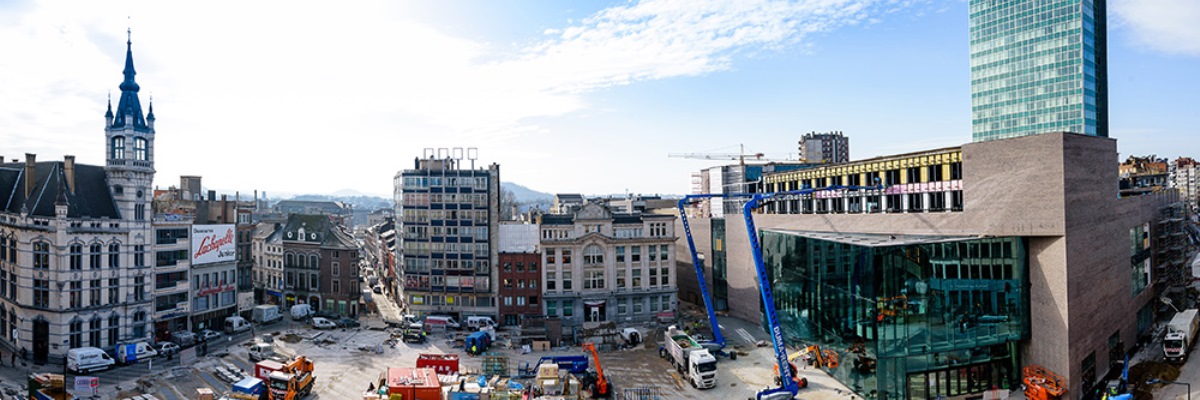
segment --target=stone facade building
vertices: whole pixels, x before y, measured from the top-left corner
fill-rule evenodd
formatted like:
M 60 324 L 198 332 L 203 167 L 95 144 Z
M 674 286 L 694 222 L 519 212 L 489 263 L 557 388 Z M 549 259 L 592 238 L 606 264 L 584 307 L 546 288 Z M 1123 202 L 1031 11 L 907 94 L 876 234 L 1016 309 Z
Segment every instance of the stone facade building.
M 130 42 L 128 42 L 120 99 L 115 114 L 110 105 L 105 117 L 105 166 L 75 164 L 74 156 L 66 155 L 62 161 L 37 162 L 34 154 L 27 154 L 24 163 L 0 164 L 0 191 L 11 194 L 0 199 L 0 331 L 0 345 L 8 351 L 24 351 L 33 361 L 61 361 L 69 348 L 88 346 L 108 347 L 122 342 L 150 339 L 154 296 L 148 284 L 154 277 L 148 258 L 154 236 L 149 208 L 154 174 L 154 115 L 151 107 L 145 115 L 140 105 Z
M 315 310 L 347 316 L 358 315 L 358 301 L 361 296 L 358 262 L 359 257 L 357 244 L 351 235 L 325 215 L 291 214 L 282 229 L 283 266 L 284 274 L 284 300 L 287 307 L 303 303 L 310 304 Z
M 675 258 L 675 215 L 613 213 L 608 208 L 596 203 L 587 203 L 571 214 L 542 214 L 539 223 L 545 315 L 552 317 L 562 316 L 563 327 L 580 326 L 584 322 L 612 321 L 635 322 L 652 320 L 659 312 L 671 312 L 676 307 Z

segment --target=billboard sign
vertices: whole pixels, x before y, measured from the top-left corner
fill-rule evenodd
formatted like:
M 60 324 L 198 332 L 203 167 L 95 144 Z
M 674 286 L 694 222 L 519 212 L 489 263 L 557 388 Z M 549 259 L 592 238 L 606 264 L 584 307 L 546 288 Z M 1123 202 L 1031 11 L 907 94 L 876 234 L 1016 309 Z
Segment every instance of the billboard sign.
M 195 265 L 236 260 L 236 240 L 234 224 L 224 224 L 222 225 L 193 225 L 191 229 L 191 265 Z

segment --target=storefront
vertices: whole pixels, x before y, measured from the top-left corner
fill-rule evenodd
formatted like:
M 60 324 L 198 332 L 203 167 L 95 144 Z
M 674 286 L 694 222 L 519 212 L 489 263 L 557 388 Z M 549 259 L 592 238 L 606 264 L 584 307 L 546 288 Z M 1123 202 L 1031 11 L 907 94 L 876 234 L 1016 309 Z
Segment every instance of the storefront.
M 929 399 L 981 394 L 990 388 L 1015 389 L 1019 383 L 1018 343 L 1029 336 L 1026 256 L 1023 239 L 1014 237 L 993 238 L 873 235 L 778 231 L 763 231 L 762 238 L 764 263 L 770 275 L 780 322 L 790 346 L 818 346 L 820 351 L 836 353 L 837 362 L 822 369 L 867 399 Z

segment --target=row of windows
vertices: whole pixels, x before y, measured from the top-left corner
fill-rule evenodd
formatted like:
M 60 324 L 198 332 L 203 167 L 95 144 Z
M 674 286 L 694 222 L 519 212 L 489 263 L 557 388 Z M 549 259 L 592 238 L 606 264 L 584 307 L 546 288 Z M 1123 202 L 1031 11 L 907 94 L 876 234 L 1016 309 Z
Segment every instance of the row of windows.
M 119 268 L 121 263 L 121 245 L 116 243 L 108 244 L 106 253 L 102 244 L 94 243 L 88 246 L 88 265 L 90 269 L 102 269 L 103 261 L 107 257 L 107 267 L 112 268 Z M 50 269 L 50 243 L 40 241 L 32 243 L 33 268 L 46 270 Z M 84 265 L 84 253 L 82 244 L 75 243 L 68 247 L 68 269 L 75 271 L 82 270 Z M 9 238 L 0 238 L 0 253 L 5 255 L 4 260 L 16 262 L 16 240 Z M 134 245 L 134 267 L 145 267 L 145 245 Z
M 628 262 L 639 263 L 642 259 L 642 252 L 645 247 L 649 262 L 670 261 L 670 245 L 664 244 L 662 245 L 632 246 L 614 246 L 615 261 L 619 264 Z M 554 269 L 561 265 L 571 265 L 573 261 L 571 249 L 563 248 L 545 248 L 544 253 L 545 262 L 548 269 Z M 584 265 L 604 265 L 606 250 L 597 244 L 591 244 L 584 248 Z M 626 250 L 630 251 L 627 258 Z
M 407 176 L 403 178 L 403 190 L 425 189 L 432 187 L 449 187 L 472 188 L 478 190 L 487 190 L 488 177 L 427 177 Z
M 642 274 L 643 270 L 639 268 L 629 269 L 621 269 L 616 272 L 616 289 L 621 290 L 632 288 L 665 288 L 670 287 L 670 268 L 648 268 L 648 286 L 643 286 Z M 574 271 L 567 270 L 561 272 L 562 280 L 558 280 L 559 272 L 549 270 L 546 274 L 546 291 L 558 291 L 560 286 L 562 291 L 574 291 Z M 588 290 L 604 289 L 607 285 L 606 270 L 584 270 L 583 289 Z
M 449 270 L 468 271 L 473 270 L 477 273 L 488 273 L 490 262 L 482 259 L 477 260 L 467 259 L 440 259 L 420 258 L 404 256 L 404 271 L 412 273 L 427 273 L 433 270 Z
M 143 161 L 148 161 L 148 140 L 140 137 L 134 137 L 133 143 L 134 160 Z M 126 158 L 126 138 L 123 136 L 117 136 L 112 138 L 111 142 L 112 146 L 112 151 L 111 158 L 115 160 L 122 160 Z
M 810 195 L 798 200 L 779 201 L 766 205 L 766 211 L 770 213 L 789 214 L 814 214 L 877 213 L 881 212 L 894 213 L 909 213 L 955 211 L 963 211 L 964 203 L 961 190 L 936 192 L 882 195 L 874 194 L 822 199 L 814 199 Z
M 84 346 L 83 336 L 86 332 L 88 339 L 87 346 L 95 347 L 115 346 L 120 338 L 120 316 L 112 315 L 107 318 L 107 344 L 102 346 L 101 335 L 104 330 L 102 326 L 103 319 L 97 316 L 88 321 L 86 331 L 84 327 L 84 321 L 78 319 L 72 320 L 69 324 L 69 347 L 75 348 Z M 147 318 L 146 313 L 138 310 L 133 317 L 133 337 L 140 338 L 145 335 Z M 4 327 L 4 323 L 0 321 L 0 328 Z M 1 320 L 4 314 L 0 311 Z M 9 319 L 16 319 L 14 315 Z
M 489 196 L 487 193 L 470 193 L 466 194 L 454 193 L 403 193 L 401 207 L 427 207 L 431 205 L 453 204 L 460 205 L 460 207 L 472 206 L 477 207 L 487 207 Z
M 534 306 L 538 305 L 538 296 L 503 296 L 503 306 L 524 306 L 528 305 L 530 306 Z
M 50 281 L 42 279 L 33 279 L 33 306 L 43 308 L 50 308 Z M 83 281 L 71 281 L 68 299 L 69 308 L 83 308 Z M 88 291 L 89 302 L 88 306 L 103 306 L 101 292 L 101 280 L 90 280 Z M 119 293 L 120 283 L 119 278 L 112 278 L 108 280 L 107 293 L 108 305 L 121 304 Z M 146 301 L 145 282 L 145 277 L 135 277 L 132 292 L 132 300 L 137 302 Z M 10 288 L 15 296 L 16 290 L 14 279 Z M 10 279 L 15 278 L 15 274 L 10 274 Z
M 673 309 L 671 302 L 671 295 L 656 296 L 625 298 L 620 298 L 616 299 L 618 315 L 628 315 L 630 310 L 634 314 L 641 314 L 648 308 L 649 312 L 668 311 Z M 555 317 L 559 316 L 559 307 L 561 303 L 561 317 L 572 317 L 575 312 L 575 300 L 546 300 L 546 316 Z M 602 313 L 594 316 L 587 314 L 588 321 L 597 320 L 602 321 L 608 318 Z
M 414 294 L 409 297 L 410 305 L 428 305 L 432 306 L 447 305 L 457 305 L 461 307 L 493 307 L 493 298 L 489 296 L 457 295 L 426 295 Z

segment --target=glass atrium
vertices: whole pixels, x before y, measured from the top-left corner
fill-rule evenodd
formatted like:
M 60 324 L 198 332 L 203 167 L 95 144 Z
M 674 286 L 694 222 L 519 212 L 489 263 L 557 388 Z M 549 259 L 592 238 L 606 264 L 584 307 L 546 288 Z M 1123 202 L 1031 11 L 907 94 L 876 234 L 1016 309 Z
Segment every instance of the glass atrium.
M 1016 237 L 985 238 L 905 235 L 901 236 L 779 231 L 762 231 L 763 258 L 774 292 L 777 310 L 788 344 L 795 348 L 817 347 L 795 361 L 803 370 L 804 360 L 817 361 L 825 371 L 866 399 L 925 399 L 981 393 L 990 389 L 1016 389 L 1020 379 L 1018 343 L 1029 335 L 1027 266 L 1023 239 Z

